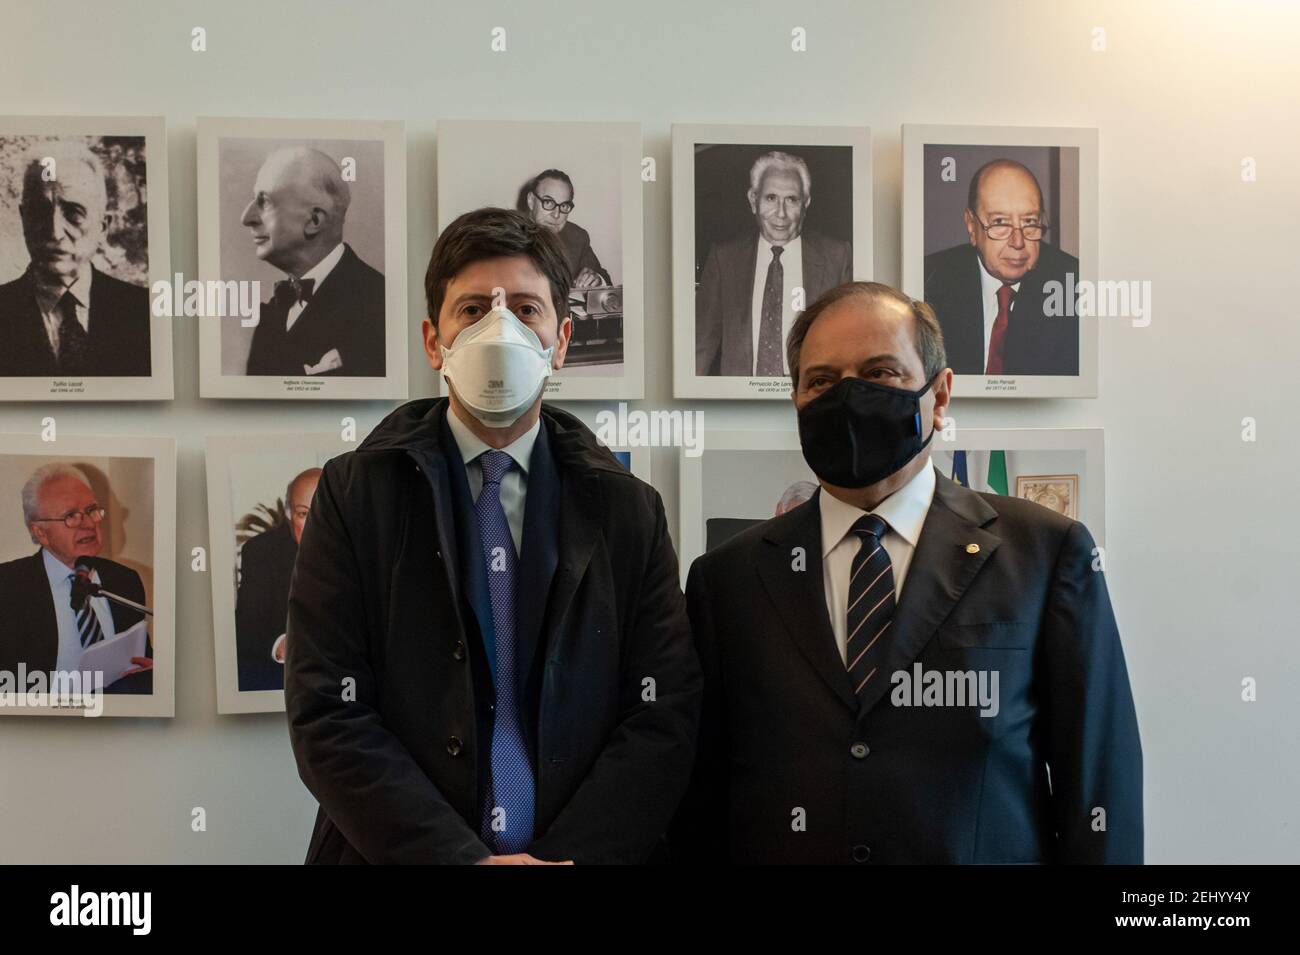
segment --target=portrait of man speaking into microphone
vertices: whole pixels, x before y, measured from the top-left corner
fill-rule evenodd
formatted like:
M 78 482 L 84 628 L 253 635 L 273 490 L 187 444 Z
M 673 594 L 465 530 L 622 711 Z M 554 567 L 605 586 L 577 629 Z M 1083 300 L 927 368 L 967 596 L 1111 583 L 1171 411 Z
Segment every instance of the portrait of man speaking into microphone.
M 98 459 L 92 464 L 78 458 L 40 458 L 30 455 L 0 455 L 0 499 L 9 502 L 0 526 L 3 554 L 22 553 L 0 563 L 0 606 L 4 606 L 0 632 L 0 670 L 15 672 L 21 663 L 29 671 L 68 672 L 88 668 L 84 660 L 98 659 L 115 640 L 134 640 L 135 650 L 122 657 L 117 672 L 103 672 L 104 693 L 150 695 L 153 691 L 153 653 L 147 634 L 133 634 L 147 615 L 135 606 L 150 606 L 151 564 L 137 559 L 134 546 L 120 547 L 126 539 L 152 546 L 151 509 L 152 476 L 141 472 L 153 463 L 142 459 Z M 128 537 L 111 531 L 137 511 L 141 516 Z
M 665 858 L 666 831 L 689 778 L 700 702 L 700 676 L 664 509 L 658 491 L 631 474 L 576 416 L 541 401 L 546 380 L 564 364 L 573 324 L 567 304 L 574 277 L 558 234 L 517 210 L 488 207 L 465 213 L 448 225 L 435 244 L 424 282 L 428 309 L 422 328 L 426 357 L 447 383 L 449 397 L 416 399 L 391 412 L 357 447 L 325 463 L 303 531 L 289 594 L 284 689 L 290 739 L 300 776 L 320 805 L 305 861 L 315 863 L 643 863 Z

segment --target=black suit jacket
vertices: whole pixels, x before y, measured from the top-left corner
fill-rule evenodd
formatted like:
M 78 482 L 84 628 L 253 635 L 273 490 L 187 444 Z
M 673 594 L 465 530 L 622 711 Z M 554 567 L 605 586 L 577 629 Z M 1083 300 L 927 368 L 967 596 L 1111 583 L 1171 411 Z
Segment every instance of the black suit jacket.
M 1084 525 L 1023 499 L 973 492 L 936 473 L 937 485 L 891 626 L 885 673 L 860 707 L 833 636 L 823 593 L 819 496 L 726 542 L 693 563 L 686 595 L 707 684 L 698 759 L 690 795 L 674 828 L 674 853 L 682 858 L 751 863 L 1138 863 L 1143 857 L 1141 749 L 1125 663 L 1103 575 L 1092 570 L 1093 540 Z M 997 671 L 999 711 L 982 717 L 978 707 L 906 707 L 893 705 L 892 674 L 920 663 L 925 671 Z M 1105 809 L 1104 832 L 1093 829 L 1096 808 Z M 792 827 L 797 808 L 805 813 L 806 832 Z M 806 555 L 806 569 L 796 569 L 797 547 Z
M 710 249 L 702 270 L 696 296 L 696 375 L 752 376 L 754 366 L 753 343 L 753 299 L 758 240 L 757 230 L 745 235 L 715 243 Z M 852 280 L 852 243 L 806 230 L 802 235 L 802 280 L 808 305 L 829 289 Z
M 565 251 L 566 257 L 575 280 L 583 268 L 589 268 L 601 277 L 606 286 L 613 284 L 609 273 L 602 266 L 591 245 L 589 233 L 583 228 L 570 221 L 566 222 L 558 234 Z
M 1021 280 L 1019 291 L 1013 296 L 1003 352 L 1004 375 L 1079 375 L 1079 319 L 1075 308 L 1070 315 L 1046 315 L 1045 310 L 1049 282 L 1060 283 L 1058 297 L 1064 305 L 1067 273 L 1074 276 L 1069 288 L 1076 288 L 1079 280 L 1077 258 L 1041 241 L 1038 262 Z M 977 249 L 968 243 L 925 256 L 924 300 L 934 308 L 942 329 L 948 362 L 955 374 L 983 375 L 986 367 L 984 357 L 984 318 Z
M 56 667 L 58 650 L 58 626 L 54 601 L 41 552 L 39 548 L 34 554 L 0 564 L 0 604 L 4 609 L 4 623 L 0 625 L 0 669 L 14 672 L 21 661 L 28 670 L 52 671 Z M 98 572 L 103 589 L 139 603 L 145 603 L 146 597 L 142 580 L 136 571 L 108 559 L 95 557 L 85 559 Z M 145 670 L 105 686 L 105 693 L 152 694 L 152 672 Z M 145 617 L 140 611 L 109 601 L 115 630 L 119 633 Z M 152 658 L 152 646 L 145 652 Z
M 489 854 L 479 838 L 482 766 L 490 757 L 490 738 L 481 724 L 483 683 L 474 673 L 481 648 L 463 576 L 449 462 L 440 437 L 446 398 L 413 401 L 397 409 L 356 449 L 326 463 L 305 529 L 291 585 L 285 695 L 290 737 L 301 778 L 321 804 L 307 862 L 475 862 Z M 521 574 L 547 575 L 542 562 L 555 567 L 545 594 L 521 581 L 517 666 L 525 688 L 536 783 L 535 834 L 528 851 L 542 859 L 584 862 L 641 862 L 658 846 L 689 777 L 699 705 L 700 679 L 664 512 L 657 491 L 630 475 L 576 417 L 544 404 L 541 415 L 560 486 L 548 490 L 530 483 L 524 521 L 525 552 L 539 553 L 528 541 L 540 506 L 556 511 L 554 558 L 521 562 Z M 355 681 L 355 700 L 342 698 L 340 687 L 348 677 Z
M 114 278 L 92 267 L 88 321 L 88 360 L 91 374 L 97 376 L 149 376 L 151 371 L 150 307 L 147 289 Z M 0 377 L 55 377 L 63 375 L 50 344 L 36 299 L 34 283 L 29 271 L 0 287 Z
M 287 377 L 303 377 L 305 365 L 315 366 L 329 350 L 338 349 L 343 366 L 319 375 L 384 377 L 386 334 L 384 276 L 359 258 L 346 243 L 341 259 L 313 292 L 313 298 L 286 333 L 285 325 L 287 311 L 272 298 L 261 306 L 260 319 L 255 328 L 245 374 Z
M 288 596 L 293 566 L 298 549 L 293 537 L 291 525 L 286 522 L 246 540 L 241 551 L 241 576 L 236 598 L 236 641 L 239 690 L 280 690 L 284 686 L 283 665 L 270 656 L 275 642 L 286 631 Z

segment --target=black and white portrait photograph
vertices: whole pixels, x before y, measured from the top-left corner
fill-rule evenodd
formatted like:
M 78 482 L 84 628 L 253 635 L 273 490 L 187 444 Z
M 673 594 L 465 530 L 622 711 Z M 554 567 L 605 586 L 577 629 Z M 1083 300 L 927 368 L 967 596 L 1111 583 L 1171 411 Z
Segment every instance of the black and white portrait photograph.
M 287 606 L 292 572 L 324 462 L 347 448 L 336 433 L 207 436 L 206 444 L 210 548 L 218 706 L 219 713 L 283 712 Z
M 744 530 L 780 515 L 811 498 L 818 488 L 817 479 L 801 453 L 798 433 L 772 430 L 709 430 L 703 453 L 695 456 L 679 452 L 680 504 L 679 550 L 682 580 L 686 580 L 692 561 Z
M 154 282 L 170 279 L 164 123 L 161 118 L 0 117 L 0 400 L 81 400 L 170 399 L 172 395 L 171 319 L 153 316 L 150 291 Z
M 572 277 L 568 302 L 572 328 L 563 368 L 551 375 L 545 386 L 547 399 L 586 398 L 641 398 L 644 394 L 641 133 L 637 123 L 511 122 L 444 120 L 437 124 L 439 230 L 465 212 L 488 205 L 518 210 L 560 238 Z M 485 158 L 485 144 L 499 144 Z
M 0 435 L 0 509 L 0 602 L 6 609 L 0 628 L 0 671 L 26 699 L 7 699 L 0 712 L 171 717 L 173 710 L 175 485 L 175 445 L 171 438 L 70 437 L 44 443 L 37 435 Z M 93 713 L 60 698 L 59 687 L 101 699 Z M 36 686 L 44 687 L 47 697 L 32 697 Z
M 1096 320 L 1081 313 L 1079 291 L 1095 277 L 1096 195 L 1096 131 L 1083 129 L 1017 129 L 904 126 L 904 288 L 934 307 L 959 395 L 1001 397 L 1095 396 Z
M 200 264 L 204 280 L 237 290 L 241 304 L 253 303 L 256 315 L 245 315 L 243 307 L 201 318 L 201 394 L 206 397 L 355 398 L 404 397 L 406 392 L 405 195 L 404 134 L 398 122 L 198 119 Z
M 867 128 L 725 127 L 674 125 L 674 353 L 676 397 L 787 398 L 790 382 L 784 343 L 795 317 L 826 290 L 854 279 L 871 278 L 871 217 L 870 140 Z

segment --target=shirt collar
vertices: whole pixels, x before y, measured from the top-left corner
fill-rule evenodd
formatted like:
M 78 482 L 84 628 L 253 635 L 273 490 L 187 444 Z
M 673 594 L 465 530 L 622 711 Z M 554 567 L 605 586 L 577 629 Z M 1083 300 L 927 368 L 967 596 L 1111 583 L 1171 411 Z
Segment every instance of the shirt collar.
M 341 241 L 322 260 L 301 276 L 299 280 L 314 280 L 314 289 L 319 289 L 320 285 L 342 258 L 344 251 L 344 245 Z
M 449 405 L 446 415 L 447 421 L 463 460 L 467 464 L 478 458 L 482 453 L 493 449 L 473 433 Z M 528 473 L 530 457 L 540 429 L 541 422 L 540 416 L 531 429 L 501 450 L 509 454 L 525 475 Z
M 69 575 L 75 572 L 51 554 L 46 548 L 42 547 L 41 551 L 47 576 L 52 586 L 66 584 Z M 98 581 L 98 574 L 92 567 L 91 572 L 92 580 Z
M 822 535 L 822 557 L 826 557 L 850 531 L 854 523 L 865 514 L 876 514 L 885 520 L 891 529 L 908 541 L 914 548 L 917 544 L 922 527 L 933 498 L 936 482 L 934 465 L 927 454 L 927 466 L 923 468 L 906 484 L 894 492 L 872 511 L 863 510 L 840 500 L 822 489 L 818 496 Z
M 985 299 L 996 295 L 998 288 L 1005 283 L 990 273 L 984 265 L 982 257 L 977 250 L 976 257 L 980 272 L 981 290 Z M 1019 292 L 1020 281 L 1011 284 L 1012 291 Z
M 93 268 L 88 265 L 72 285 L 65 287 L 45 285 L 36 279 L 34 271 L 32 279 L 38 303 L 44 311 L 53 311 L 65 292 L 70 292 L 80 307 L 88 309 Z
M 780 246 L 783 250 L 782 261 L 786 261 L 796 252 L 801 250 L 801 234 Z M 773 255 L 771 251 L 776 245 L 767 240 L 760 231 L 758 238 L 763 261 L 769 261 Z

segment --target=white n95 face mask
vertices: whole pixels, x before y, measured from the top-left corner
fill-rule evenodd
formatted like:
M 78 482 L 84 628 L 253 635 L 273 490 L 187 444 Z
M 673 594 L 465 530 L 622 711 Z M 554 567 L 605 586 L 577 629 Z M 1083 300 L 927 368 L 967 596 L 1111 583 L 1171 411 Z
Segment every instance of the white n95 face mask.
M 458 399 L 475 418 L 487 427 L 501 428 L 510 426 L 530 408 L 542 390 L 545 380 L 551 374 L 554 346 L 543 348 L 537 335 L 505 307 L 493 310 L 460 332 L 451 347 L 440 346 L 444 364 L 442 373 L 453 383 Z

